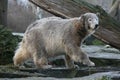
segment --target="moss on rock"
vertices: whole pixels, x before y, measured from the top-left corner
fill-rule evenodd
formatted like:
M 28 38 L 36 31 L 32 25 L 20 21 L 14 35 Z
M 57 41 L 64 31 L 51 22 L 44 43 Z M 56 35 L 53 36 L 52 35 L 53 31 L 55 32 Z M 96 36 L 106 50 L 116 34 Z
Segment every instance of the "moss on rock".
M 16 36 L 12 35 L 12 32 L 8 29 L 5 27 L 1 25 L 0 26 L 0 64 L 7 64 L 12 62 L 12 58 L 14 54 L 15 49 L 20 39 L 18 36 Z

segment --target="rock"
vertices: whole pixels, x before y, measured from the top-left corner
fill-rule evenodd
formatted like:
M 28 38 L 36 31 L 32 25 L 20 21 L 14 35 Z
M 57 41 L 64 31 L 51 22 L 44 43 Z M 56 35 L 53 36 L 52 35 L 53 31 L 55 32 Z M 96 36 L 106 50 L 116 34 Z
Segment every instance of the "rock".
M 120 80 L 120 72 L 116 71 L 112 71 L 114 72 L 105 72 L 97 73 L 83 77 L 71 78 L 61 78 L 63 79 L 59 78 L 47 77 L 31 77 L 19 78 L 15 78 L 9 79 L 11 78 L 4 78 L 6 79 L 2 78 L 0 80 L 102 80 L 100 79 L 105 80 Z
M 87 46 L 82 48 L 83 50 L 84 51 L 89 54 L 87 55 L 92 58 L 98 58 L 101 59 L 99 58 L 104 59 L 109 59 L 118 60 L 116 59 L 120 60 L 120 51 L 118 49 L 112 48 L 107 48 L 103 46 Z
M 86 46 L 82 47 L 83 51 L 87 53 L 90 58 L 96 65 L 97 66 L 120 66 L 119 62 L 120 64 L 120 51 L 117 49 L 111 47 L 107 48 L 104 46 L 95 46 L 91 45 L 93 46 Z

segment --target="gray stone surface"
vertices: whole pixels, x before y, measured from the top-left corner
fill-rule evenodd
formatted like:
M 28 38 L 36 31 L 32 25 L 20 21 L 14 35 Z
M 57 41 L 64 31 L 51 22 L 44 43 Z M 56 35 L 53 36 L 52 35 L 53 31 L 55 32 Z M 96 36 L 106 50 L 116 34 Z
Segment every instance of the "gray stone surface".
M 108 59 L 120 59 L 120 50 L 110 47 L 108 48 L 104 46 L 85 46 L 85 44 L 82 48 L 84 52 L 88 53 L 89 57 L 94 58 Z
M 119 76 L 120 78 L 120 72 L 116 71 L 114 72 L 106 72 L 96 73 L 88 76 L 75 78 L 59 78 L 45 77 L 34 77 L 20 78 L 16 78 L 12 79 L 6 78 L 2 79 L 2 77 L 0 80 L 98 80 L 102 78 L 103 76 L 107 76 L 109 78 L 118 77 Z M 118 78 L 118 80 L 119 80 L 119 79 Z
M 85 66 L 83 70 L 81 66 L 80 70 L 81 69 L 77 74 L 80 72 L 82 72 L 82 74 L 86 74 L 86 73 L 88 74 L 82 77 L 70 78 L 61 78 L 45 77 L 40 77 L 45 75 L 42 75 L 40 71 L 32 70 L 27 70 L 28 68 L 25 69 L 28 71 L 21 71 L 18 69 L 13 68 L 15 67 L 8 68 L 6 67 L 7 68 L 3 67 L 0 67 L 0 75 L 3 71 L 3 73 L 6 72 L 8 72 L 8 74 L 7 73 L 4 75 L 8 76 L 8 75 L 13 74 L 11 75 L 17 75 L 17 77 L 20 73 L 20 77 L 22 75 L 23 77 L 23 75 L 27 76 L 27 77 L 19 78 L 0 78 L 0 80 L 94 80 L 102 78 L 103 76 L 107 76 L 113 78 L 119 78 L 119 79 L 115 79 L 118 80 L 120 80 L 120 71 L 119 73 L 119 68 L 117 65 L 116 67 L 112 69 L 112 67 L 108 65 L 106 65 L 110 67 L 103 68 L 101 65 L 102 68 L 100 68 L 94 67 L 90 69 L 90 72 L 89 70 L 88 72 L 89 68 Z M 113 61 L 118 60 L 119 62 L 120 58 L 120 51 L 116 49 L 111 47 L 99 46 L 88 46 L 84 45 L 82 46 L 83 52 L 84 50 L 87 54 L 88 52 L 89 57 L 100 60 L 106 59 L 107 61 L 112 60 L 113 62 L 113 63 L 117 64 Z M 55 75 L 63 74 L 61 68 L 58 68 L 58 70 L 57 69 L 56 67 Z M 51 69 L 51 71 L 49 70 L 47 71 L 46 69 L 46 74 L 47 72 L 49 73 L 53 71 Z M 95 73 L 93 74 L 88 75 L 89 72 L 91 73 L 91 72 Z M 64 72 L 65 72 L 65 74 L 72 73 L 70 72 L 66 73 L 66 72 L 64 71 L 63 71 Z M 60 71 L 61 71 L 60 73 L 58 72 L 57 74 L 56 71 Z M 32 73 L 28 73 L 31 71 L 32 71 Z M 29 76 L 33 76 L 32 77 L 28 77 Z M 100 62 L 95 63 L 97 64 Z M 66 69 L 65 68 L 63 69 L 63 70 Z M 58 58 L 60 58 L 59 56 Z M 79 75 L 81 75 L 80 73 Z

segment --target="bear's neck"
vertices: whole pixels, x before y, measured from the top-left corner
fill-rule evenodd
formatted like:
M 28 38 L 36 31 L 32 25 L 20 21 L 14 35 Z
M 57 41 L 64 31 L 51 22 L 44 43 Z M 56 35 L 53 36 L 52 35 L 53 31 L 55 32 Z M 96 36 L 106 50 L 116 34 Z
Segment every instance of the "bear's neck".
M 80 21 L 76 21 L 75 24 L 75 32 L 77 40 L 77 43 L 79 47 L 80 45 L 84 40 L 87 36 L 88 34 L 87 29 L 86 31 L 85 26 L 82 22 L 81 24 Z
M 81 20 L 76 20 L 74 24 L 75 24 L 75 31 L 76 33 L 80 38 L 81 39 L 85 38 L 87 36 L 88 32 L 85 27 L 85 24 L 81 22 L 79 21 Z
M 78 28 L 77 33 L 80 38 L 81 39 L 85 38 L 87 35 L 87 30 L 83 27 L 79 29 Z

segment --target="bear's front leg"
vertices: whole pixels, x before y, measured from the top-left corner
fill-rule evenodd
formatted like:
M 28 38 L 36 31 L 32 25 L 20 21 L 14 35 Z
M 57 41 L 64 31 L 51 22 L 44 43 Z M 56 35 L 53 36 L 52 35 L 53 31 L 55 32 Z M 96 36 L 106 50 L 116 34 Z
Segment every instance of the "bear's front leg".
M 95 66 L 95 64 L 91 61 L 90 60 L 88 56 L 86 56 L 88 55 L 84 53 L 80 48 L 81 47 L 76 46 L 78 45 L 69 44 L 67 45 L 66 46 L 66 52 L 68 56 L 69 54 L 69 56 L 72 60 L 76 62 L 80 62 L 86 65 L 91 66 Z
M 89 66 L 95 66 L 95 63 L 90 60 L 86 53 L 84 53 L 79 47 L 79 50 L 81 58 L 82 63 Z
M 67 68 L 72 69 L 70 68 L 75 68 L 74 61 L 67 55 L 65 55 L 65 64 Z

